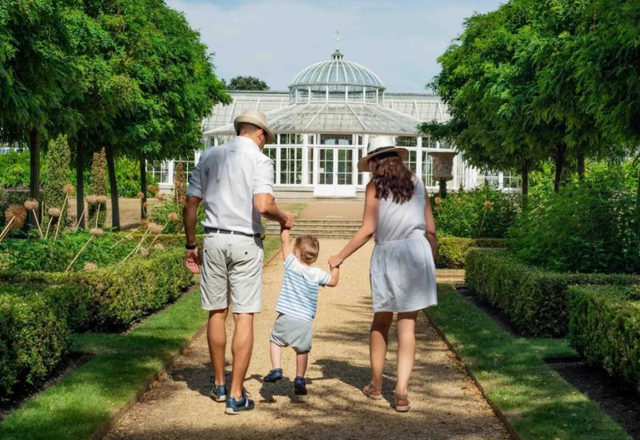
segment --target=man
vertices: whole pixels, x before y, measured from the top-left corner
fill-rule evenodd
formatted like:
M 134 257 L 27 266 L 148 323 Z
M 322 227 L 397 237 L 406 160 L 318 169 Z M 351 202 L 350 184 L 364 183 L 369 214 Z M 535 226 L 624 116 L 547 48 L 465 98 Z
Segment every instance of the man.
M 247 397 L 243 389 L 243 382 L 248 369 L 253 347 L 253 315 L 262 309 L 262 279 L 263 251 L 261 237 L 264 230 L 260 216 L 280 223 L 283 228 L 293 228 L 294 219 L 291 213 L 282 211 L 277 207 L 273 194 L 274 172 L 272 161 L 261 152 L 265 145 L 273 143 L 275 138 L 267 125 L 266 116 L 260 111 L 248 110 L 234 120 L 234 125 L 237 136 L 226 144 L 208 149 L 203 153 L 190 178 L 184 213 L 187 243 L 186 265 L 195 274 L 202 272 L 201 283 L 202 308 L 209 311 L 207 334 L 214 375 L 211 381 L 210 397 L 219 402 L 226 401 L 226 414 L 234 414 L 254 408 L 254 402 Z M 225 323 L 230 305 L 233 313 L 235 326 L 232 344 L 233 367 L 230 390 L 226 387 L 224 374 L 226 337 Z M 204 200 L 205 220 L 205 236 L 202 256 L 200 256 L 196 244 L 195 230 L 198 205 Z

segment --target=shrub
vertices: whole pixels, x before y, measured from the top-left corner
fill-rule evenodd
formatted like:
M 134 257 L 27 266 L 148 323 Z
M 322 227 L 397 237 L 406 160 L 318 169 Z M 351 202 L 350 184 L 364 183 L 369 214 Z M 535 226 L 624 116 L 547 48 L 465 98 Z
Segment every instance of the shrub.
M 94 153 L 93 157 L 90 180 L 89 191 L 89 195 L 98 196 L 107 196 L 107 180 L 106 176 L 107 168 L 106 153 L 104 148 L 99 152 Z M 89 203 L 87 219 L 90 227 L 98 227 L 103 228 L 106 220 L 107 206 L 107 202 L 102 203 Z
M 48 209 L 52 208 L 56 208 L 64 211 L 62 216 L 52 221 L 52 227 L 60 222 L 61 229 L 68 225 L 68 220 L 69 206 L 68 201 L 64 207 L 66 198 L 63 189 L 65 185 L 69 184 L 70 151 L 66 136 L 61 135 L 57 138 L 49 142 L 47 154 L 47 180 L 43 187 L 43 199 L 44 209 L 42 213 L 43 224 L 47 225 L 49 221 Z
M 10 151 L 4 154 L 0 154 L 0 188 L 23 186 L 28 186 L 30 177 L 30 160 L 28 150 L 22 151 Z M 45 167 L 43 163 L 43 173 Z
M 521 262 L 507 251 L 495 249 L 471 249 L 467 255 L 465 279 L 467 286 L 476 292 L 478 296 L 500 309 L 518 331 L 525 335 L 556 337 L 564 337 L 568 330 L 567 290 L 570 285 L 587 284 L 603 285 L 607 284 L 620 285 L 633 285 L 640 282 L 640 277 L 620 274 L 574 274 L 550 272 Z
M 183 206 L 185 202 L 186 198 L 187 185 L 186 176 L 184 172 L 184 167 L 182 161 L 179 161 L 176 167 L 175 173 L 176 175 L 174 182 L 174 199 L 175 203 L 179 206 Z
M 448 236 L 470 238 L 504 238 L 507 234 L 509 228 L 515 223 L 516 217 L 520 211 L 520 194 L 506 193 L 493 189 L 488 184 L 470 191 L 451 192 L 445 199 L 441 199 L 435 194 L 431 196 L 431 203 L 438 232 L 440 236 Z
M 559 193 L 546 194 L 531 198 L 524 213 L 510 232 L 512 249 L 521 260 L 556 271 L 590 273 L 640 273 L 640 221 L 636 207 L 635 181 L 625 172 L 623 167 L 595 168 L 584 182 L 574 182 L 563 187 Z
M 55 296 L 57 304 L 64 309 L 74 322 L 74 328 L 104 331 L 118 331 L 125 330 L 134 322 L 178 298 L 186 288 L 192 284 L 192 274 L 185 268 L 183 248 L 154 253 L 149 259 L 134 258 L 120 265 L 89 271 L 64 273 L 28 272 L 0 272 L 0 283 L 9 284 L 23 283 L 42 284 L 66 287 L 43 296 Z M 82 297 L 84 319 L 72 309 L 78 305 L 78 298 L 69 292 L 83 291 Z
M 120 197 L 134 198 L 141 191 L 140 172 L 140 168 L 139 161 L 137 160 L 124 157 L 118 157 L 115 162 L 115 167 L 119 198 Z M 152 173 L 146 173 L 147 184 L 152 185 L 156 185 L 159 183 Z M 110 186 L 107 179 L 106 187 L 108 195 Z
M 61 319 L 49 305 L 46 299 L 35 295 L 21 296 L 0 294 L 0 401 L 7 400 L 14 392 L 17 385 L 26 388 L 34 387 L 41 383 L 59 363 L 68 348 L 69 334 L 65 319 Z
M 156 223 L 164 225 L 167 224 L 164 232 L 168 234 L 179 234 L 184 232 L 183 221 L 183 205 L 177 204 L 172 200 L 170 200 L 151 208 L 149 212 L 149 220 Z M 204 207 L 201 203 L 198 208 L 197 216 L 196 231 L 197 234 L 204 234 L 204 228 L 201 224 L 205 217 Z M 176 213 L 180 219 L 176 222 L 170 222 L 167 216 L 171 213 Z
M 609 286 L 577 286 L 569 289 L 569 309 L 570 313 L 569 330 L 569 337 L 576 350 L 592 364 L 604 367 L 612 376 L 621 378 L 634 386 L 636 392 L 640 393 L 640 292 L 637 287 L 633 289 Z
M 506 242 L 502 239 L 476 239 L 453 237 L 444 237 L 438 241 L 438 253 L 435 260 L 437 267 L 442 268 L 459 269 L 465 267 L 465 262 L 468 252 L 473 248 L 479 247 L 484 248 L 499 248 L 506 247 Z

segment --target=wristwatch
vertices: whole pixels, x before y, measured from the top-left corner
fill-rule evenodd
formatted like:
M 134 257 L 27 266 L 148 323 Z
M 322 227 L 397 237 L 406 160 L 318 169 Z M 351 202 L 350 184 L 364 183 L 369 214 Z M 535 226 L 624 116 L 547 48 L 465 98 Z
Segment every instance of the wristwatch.
M 185 248 L 188 250 L 192 250 L 197 248 L 197 244 L 186 244 Z

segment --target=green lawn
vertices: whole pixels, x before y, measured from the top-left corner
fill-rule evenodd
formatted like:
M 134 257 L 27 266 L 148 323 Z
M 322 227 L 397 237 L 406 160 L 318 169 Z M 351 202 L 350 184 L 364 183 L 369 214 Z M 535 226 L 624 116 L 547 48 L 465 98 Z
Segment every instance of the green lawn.
M 96 356 L 62 380 L 46 390 L 8 416 L 0 425 L 0 439 L 5 440 L 82 440 L 90 438 L 94 432 L 110 420 L 115 413 L 129 402 L 162 367 L 206 323 L 207 315 L 200 307 L 200 296 L 197 290 L 185 296 L 169 307 L 144 321 L 131 332 L 124 334 L 107 334 L 89 333 L 72 336 L 71 352 L 92 353 Z M 265 244 L 265 263 L 279 248 L 279 240 L 266 239 Z
M 428 313 L 442 330 L 482 386 L 493 403 L 503 412 L 513 427 L 523 439 L 576 440 L 618 440 L 631 439 L 624 430 L 601 411 L 598 405 L 587 398 L 556 373 L 543 361 L 544 357 L 576 356 L 565 339 L 518 338 L 510 335 L 500 327 L 487 315 L 467 300 L 449 284 L 439 284 L 439 306 L 428 309 Z
M 283 202 L 285 203 L 279 203 L 278 205 L 281 210 L 290 212 L 295 216 L 293 217 L 298 218 L 301 211 L 305 208 L 307 204 L 305 203 L 289 203 Z

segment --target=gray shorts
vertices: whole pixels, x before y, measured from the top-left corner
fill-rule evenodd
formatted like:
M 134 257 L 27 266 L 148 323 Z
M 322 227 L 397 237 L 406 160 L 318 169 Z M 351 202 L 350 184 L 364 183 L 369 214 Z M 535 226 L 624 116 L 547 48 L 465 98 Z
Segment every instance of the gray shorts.
M 279 314 L 276 320 L 270 336 L 270 341 L 281 347 L 291 346 L 299 354 L 311 351 L 312 337 L 312 322 L 295 317 L 283 314 Z
M 231 305 L 233 313 L 259 313 L 262 308 L 262 282 L 263 260 L 264 253 L 261 239 L 247 236 L 215 233 L 205 235 L 203 250 L 201 273 L 201 303 L 204 310 L 217 310 L 226 309 Z

